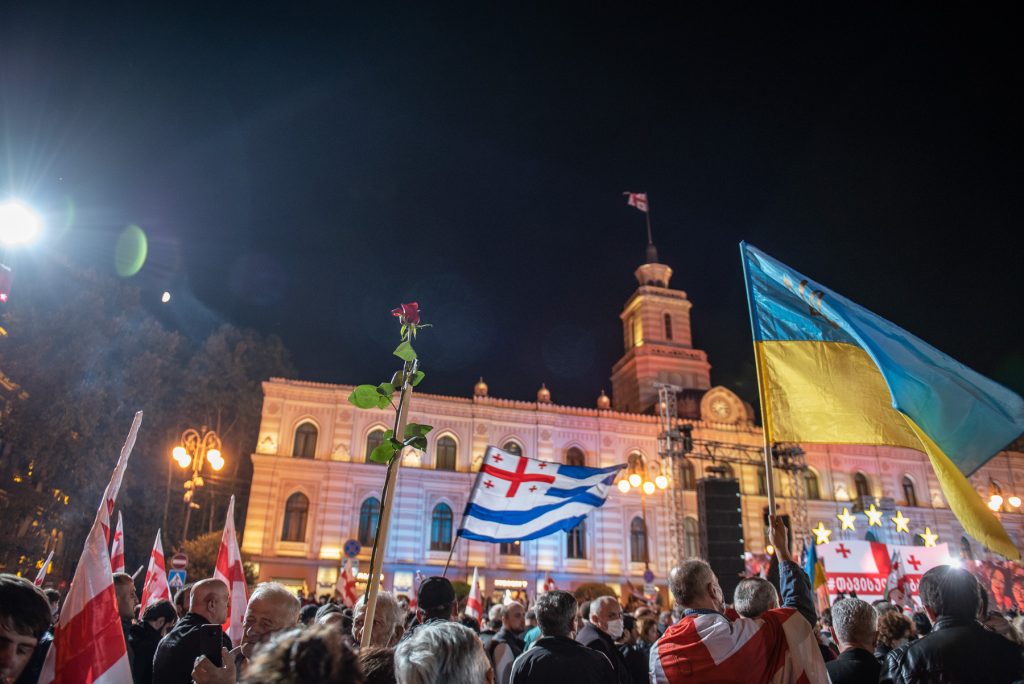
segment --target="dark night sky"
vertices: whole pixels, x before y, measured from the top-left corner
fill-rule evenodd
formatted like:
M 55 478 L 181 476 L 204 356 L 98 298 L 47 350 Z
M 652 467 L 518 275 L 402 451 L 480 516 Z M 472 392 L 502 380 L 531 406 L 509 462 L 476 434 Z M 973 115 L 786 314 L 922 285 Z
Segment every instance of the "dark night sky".
M 756 392 L 737 244 L 742 238 L 914 333 L 980 371 L 1024 393 L 1024 352 L 1021 345 L 1021 82 L 1016 21 L 988 10 L 941 11 L 888 4 L 842 16 L 837 6 L 660 10 L 652 5 L 524 8 L 515 3 L 477 3 L 440 11 L 419 2 L 348 10 L 336 3 L 273 3 L 157 14 L 11 1 L 0 7 L 0 195 L 18 194 L 48 214 L 46 241 L 14 257 L 23 265 L 58 255 L 112 271 L 114 238 L 130 223 L 149 235 L 149 259 L 134 281 L 163 320 L 198 339 L 223 320 L 281 335 L 305 380 L 378 383 L 390 374 L 397 331 L 388 311 L 400 301 L 417 299 L 433 328 L 418 345 L 428 377 L 423 390 L 468 396 L 478 375 L 486 376 L 494 396 L 529 399 L 543 380 L 557 402 L 591 406 L 622 350 L 618 313 L 633 289 L 645 239 L 642 215 L 624 204 L 622 190 L 649 192 L 656 244 L 694 304 L 695 345 L 710 352 L 714 379 L 753 401 Z M 157 302 L 164 288 L 175 296 L 168 306 Z

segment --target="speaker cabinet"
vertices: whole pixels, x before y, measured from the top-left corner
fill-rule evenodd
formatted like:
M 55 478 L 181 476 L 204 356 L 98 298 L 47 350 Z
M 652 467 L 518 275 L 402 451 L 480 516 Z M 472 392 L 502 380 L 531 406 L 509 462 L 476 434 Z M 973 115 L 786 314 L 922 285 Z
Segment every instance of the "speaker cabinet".
M 727 602 L 731 603 L 736 585 L 745 569 L 741 501 L 738 481 L 734 479 L 707 478 L 697 481 L 697 499 L 700 539 L 700 554 L 711 566 L 718 578 Z

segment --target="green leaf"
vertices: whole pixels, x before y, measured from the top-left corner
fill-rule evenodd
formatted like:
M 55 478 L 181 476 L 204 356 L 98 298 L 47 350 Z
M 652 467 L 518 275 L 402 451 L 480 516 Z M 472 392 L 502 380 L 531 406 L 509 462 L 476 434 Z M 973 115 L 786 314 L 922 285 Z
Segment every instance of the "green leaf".
M 405 428 L 405 432 L 404 437 L 407 439 L 416 436 L 425 436 L 433 429 L 432 426 L 414 423 L 408 423 Z
M 377 394 L 377 408 L 384 409 L 388 407 L 391 402 L 390 397 Z
M 348 397 L 348 401 L 360 409 L 371 409 L 379 407 L 379 401 L 380 396 L 376 387 L 369 385 L 358 385 Z
M 407 446 L 423 451 L 425 451 L 427 447 L 427 442 L 426 437 L 418 434 L 407 439 L 404 444 Z
M 396 450 L 391 441 L 384 441 L 371 452 L 370 460 L 379 463 L 386 464 L 390 462 L 394 455 Z
M 377 390 L 380 394 L 386 396 L 390 398 L 396 390 L 395 386 L 391 383 L 385 382 L 378 385 Z
M 422 371 L 416 371 L 413 376 L 413 378 L 411 382 L 412 386 L 417 386 L 422 380 L 425 376 L 425 373 Z
M 384 432 L 383 440 L 388 441 L 386 440 L 391 440 L 393 436 L 393 430 L 388 430 Z
M 393 354 L 404 361 L 410 362 L 417 358 L 417 354 L 408 340 L 403 340 L 394 351 Z

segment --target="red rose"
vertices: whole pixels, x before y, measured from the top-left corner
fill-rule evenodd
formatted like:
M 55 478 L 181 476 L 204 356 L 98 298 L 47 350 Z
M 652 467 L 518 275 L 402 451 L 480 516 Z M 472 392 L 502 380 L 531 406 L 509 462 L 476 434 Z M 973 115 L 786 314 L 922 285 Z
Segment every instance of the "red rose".
M 418 307 L 418 303 L 414 302 L 401 304 L 400 307 L 392 310 L 392 314 L 403 319 L 404 323 L 411 325 L 417 325 L 420 323 L 420 319 Z

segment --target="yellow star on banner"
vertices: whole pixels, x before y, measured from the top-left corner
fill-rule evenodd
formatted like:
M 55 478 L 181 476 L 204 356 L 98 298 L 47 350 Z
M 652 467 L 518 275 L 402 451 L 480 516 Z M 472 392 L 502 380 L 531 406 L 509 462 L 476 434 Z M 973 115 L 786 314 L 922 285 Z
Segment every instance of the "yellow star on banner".
M 854 524 L 856 518 L 848 512 L 848 508 L 844 508 L 842 513 L 836 516 L 842 523 L 841 530 L 847 530 L 856 531 Z
M 908 528 L 909 519 L 904 516 L 901 511 L 898 510 L 896 516 L 889 519 L 895 524 L 896 532 L 905 532 L 909 533 L 909 526 Z
M 934 547 L 936 544 L 939 535 L 931 533 L 930 527 L 926 527 L 924 533 L 917 534 L 923 539 L 925 547 Z
M 829 538 L 832 532 L 830 529 L 824 527 L 823 522 L 819 521 L 817 528 L 811 530 L 816 536 L 816 543 L 817 545 L 829 543 Z
M 869 520 L 869 526 L 882 526 L 881 519 L 884 512 L 876 510 L 875 504 L 872 504 L 868 509 L 864 511 Z

